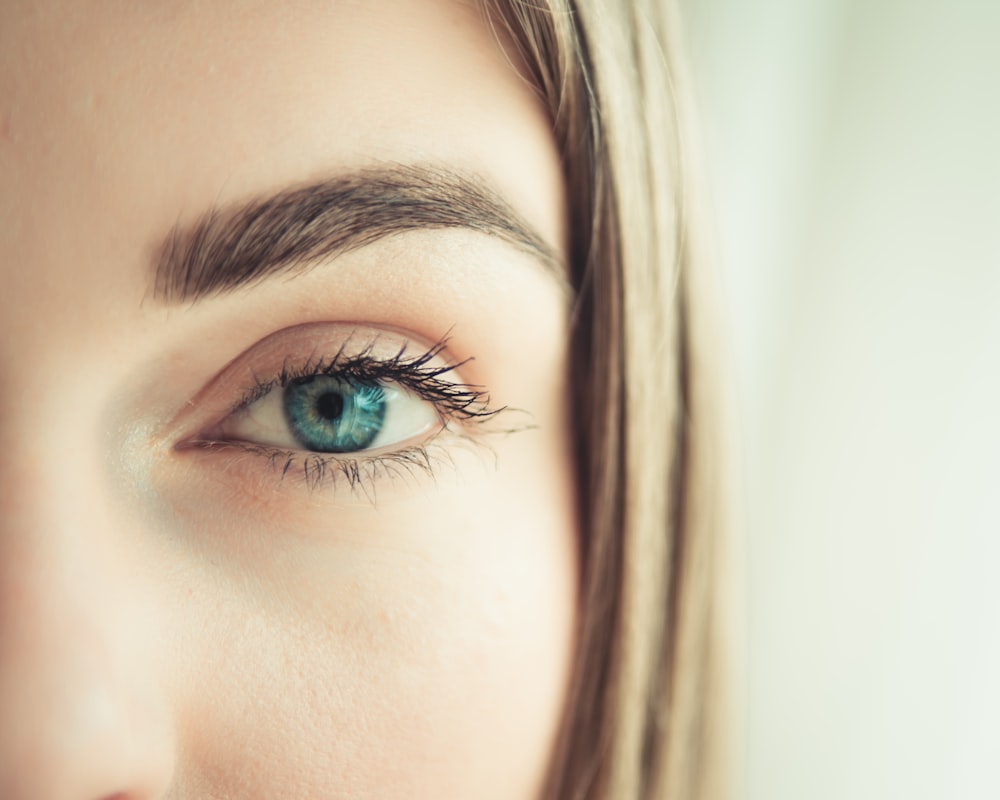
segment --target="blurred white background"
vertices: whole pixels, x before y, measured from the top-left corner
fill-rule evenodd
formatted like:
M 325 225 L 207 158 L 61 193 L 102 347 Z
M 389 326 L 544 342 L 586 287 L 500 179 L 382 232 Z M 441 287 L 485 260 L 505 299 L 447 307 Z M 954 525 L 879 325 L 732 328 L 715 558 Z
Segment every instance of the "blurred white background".
M 746 495 L 749 726 L 746 793 L 748 800 L 824 800 L 1000 798 L 1000 4 L 991 0 L 683 0 L 691 58 L 701 109 L 737 366 Z

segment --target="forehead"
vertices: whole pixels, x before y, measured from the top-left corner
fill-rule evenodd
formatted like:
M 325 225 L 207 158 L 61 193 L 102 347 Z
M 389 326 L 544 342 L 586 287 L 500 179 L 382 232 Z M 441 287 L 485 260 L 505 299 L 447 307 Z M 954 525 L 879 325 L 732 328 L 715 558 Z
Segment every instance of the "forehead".
M 0 216 L 0 268 L 26 294 L 64 292 L 67 300 L 89 290 L 142 297 L 148 279 L 142 264 L 159 234 L 210 206 L 371 161 L 440 162 L 485 173 L 551 241 L 560 241 L 560 220 L 550 201 L 517 175 L 551 176 L 555 164 L 548 122 L 529 88 L 514 70 L 477 5 L 446 0 L 310 1 L 132 2 L 43 0 L 0 3 Z
M 473 118 L 489 109 L 501 95 L 511 95 L 511 71 L 477 5 L 449 0 L 381 0 L 377 2 L 225 2 L 87 2 L 44 0 L 0 3 L 0 99 L 3 103 L 5 138 L 32 139 L 43 146 L 60 133 L 55 122 L 75 122 L 86 137 L 112 133 L 115 125 L 127 126 L 121 134 L 155 134 L 181 143 L 211 147 L 211 135 L 226 134 L 226 142 L 244 156 L 261 143 L 273 145 L 321 127 L 323 148 L 343 157 L 355 152 L 404 145 L 411 150 L 433 147 L 437 138 L 427 128 L 431 118 L 460 108 Z

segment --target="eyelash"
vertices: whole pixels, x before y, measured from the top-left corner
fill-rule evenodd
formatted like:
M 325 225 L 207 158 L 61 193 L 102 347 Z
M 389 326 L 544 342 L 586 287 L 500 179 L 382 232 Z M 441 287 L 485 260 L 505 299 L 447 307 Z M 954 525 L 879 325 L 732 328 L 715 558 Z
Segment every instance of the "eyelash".
M 296 475 L 312 490 L 344 480 L 352 491 L 374 500 L 374 481 L 381 477 L 402 477 L 415 469 L 431 476 L 434 471 L 433 443 L 445 430 L 462 437 L 467 442 L 480 442 L 449 426 L 450 422 L 483 423 L 509 409 L 505 407 L 491 408 L 487 391 L 479 386 L 449 381 L 440 376 L 460 368 L 470 360 L 439 365 L 433 363 L 447 347 L 448 339 L 444 338 L 421 354 L 410 356 L 404 344 L 388 358 L 373 356 L 375 341 L 357 354 L 345 355 L 350 339 L 331 357 L 308 360 L 297 366 L 284 365 L 278 375 L 263 381 L 254 376 L 255 383 L 229 411 L 227 415 L 236 414 L 273 391 L 283 389 L 296 380 L 320 376 L 335 377 L 342 380 L 363 382 L 396 383 L 433 405 L 442 422 L 441 428 L 426 441 L 383 453 L 348 455 L 336 455 L 303 450 L 291 450 L 239 440 L 207 440 L 193 443 L 204 449 L 236 448 L 248 454 L 265 459 L 281 480 Z

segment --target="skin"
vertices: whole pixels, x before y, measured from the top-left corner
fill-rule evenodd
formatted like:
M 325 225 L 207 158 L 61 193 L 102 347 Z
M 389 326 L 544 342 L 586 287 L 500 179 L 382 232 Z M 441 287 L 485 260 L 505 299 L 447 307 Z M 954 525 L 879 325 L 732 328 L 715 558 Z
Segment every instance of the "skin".
M 442 0 L 135 3 L 1 0 L 0 5 L 0 630 L 0 795 L 7 800 L 73 800 L 161 798 L 529 798 L 538 797 L 564 704 L 575 619 L 577 525 L 566 408 L 567 299 L 557 279 L 532 256 L 495 237 L 463 230 L 407 231 L 283 277 L 191 304 L 166 303 L 152 291 L 152 253 L 174 225 L 195 221 L 207 210 L 376 163 L 435 163 L 481 175 L 559 253 L 565 240 L 563 188 L 549 121 L 476 7 Z M 487 387 L 493 407 L 515 407 L 483 425 L 454 421 L 427 446 L 433 469 L 381 474 L 359 488 L 329 480 L 314 488 L 243 449 L 184 447 L 221 422 L 258 377 L 355 339 L 407 344 L 417 354 L 450 332 L 445 361 L 474 358 L 447 378 Z

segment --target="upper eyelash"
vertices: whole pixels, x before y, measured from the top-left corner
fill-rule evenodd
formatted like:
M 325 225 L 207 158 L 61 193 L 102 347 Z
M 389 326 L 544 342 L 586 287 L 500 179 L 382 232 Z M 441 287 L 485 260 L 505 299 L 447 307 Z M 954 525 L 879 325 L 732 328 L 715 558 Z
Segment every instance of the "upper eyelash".
M 444 380 L 440 377 L 467 364 L 471 359 L 434 366 L 432 362 L 447 348 L 448 336 L 418 355 L 408 355 L 409 343 L 404 343 L 389 357 L 373 356 L 377 338 L 356 354 L 344 355 L 351 342 L 350 336 L 332 357 L 314 357 L 292 367 L 287 360 L 279 374 L 265 381 L 253 375 L 254 384 L 230 410 L 229 414 L 238 413 L 277 388 L 283 388 L 297 379 L 323 375 L 344 379 L 373 382 L 390 381 L 409 389 L 436 407 L 444 425 L 430 440 L 387 452 L 329 454 L 275 447 L 237 440 L 194 442 L 200 449 L 233 448 L 264 458 L 281 480 L 294 475 L 314 490 L 326 483 L 345 481 L 353 492 L 363 494 L 374 502 L 375 478 L 401 476 L 416 469 L 433 476 L 432 461 L 452 461 L 448 449 L 436 446 L 437 437 L 449 430 L 447 422 L 451 420 L 485 422 L 504 412 L 518 413 L 506 406 L 491 409 L 489 393 L 481 386 Z M 493 450 L 483 441 L 458 429 L 450 431 L 459 441 Z M 529 422 L 489 432 L 507 434 L 536 427 Z
M 276 388 L 284 388 L 294 380 L 322 375 L 368 383 L 391 381 L 412 391 L 432 404 L 445 417 L 466 420 L 481 420 L 494 417 L 506 408 L 490 408 L 488 392 L 481 386 L 444 380 L 439 376 L 460 368 L 472 359 L 436 366 L 430 363 L 444 351 L 448 342 L 447 336 L 421 354 L 412 356 L 407 354 L 408 344 L 403 344 L 390 358 L 372 356 L 376 342 L 371 343 L 357 354 L 344 355 L 350 340 L 346 341 L 333 356 L 307 360 L 303 364 L 292 367 L 286 363 L 279 374 L 269 380 L 261 380 L 254 375 L 255 384 L 228 413 L 235 413 L 249 406 Z

